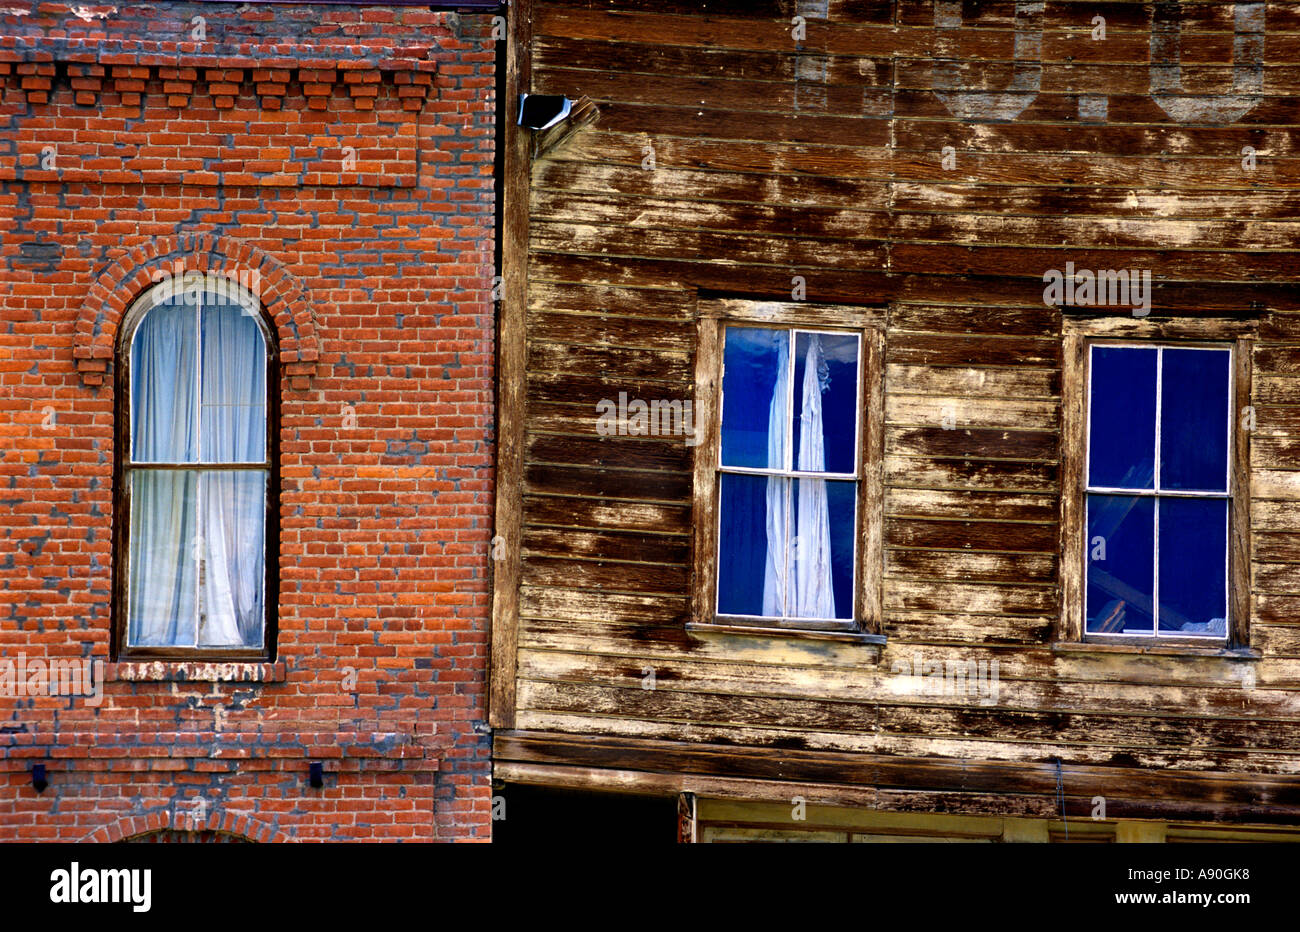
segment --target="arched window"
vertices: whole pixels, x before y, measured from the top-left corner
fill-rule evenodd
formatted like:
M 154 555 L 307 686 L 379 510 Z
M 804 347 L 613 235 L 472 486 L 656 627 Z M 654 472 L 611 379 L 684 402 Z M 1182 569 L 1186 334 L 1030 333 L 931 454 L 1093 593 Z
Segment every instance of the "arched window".
M 192 273 L 156 284 L 127 311 L 120 336 L 118 377 L 117 584 L 115 633 L 118 658 L 198 657 L 223 659 L 270 659 L 273 655 L 275 586 L 273 536 L 278 497 L 273 466 L 275 407 L 267 378 L 275 355 L 272 332 L 255 297 L 228 278 Z

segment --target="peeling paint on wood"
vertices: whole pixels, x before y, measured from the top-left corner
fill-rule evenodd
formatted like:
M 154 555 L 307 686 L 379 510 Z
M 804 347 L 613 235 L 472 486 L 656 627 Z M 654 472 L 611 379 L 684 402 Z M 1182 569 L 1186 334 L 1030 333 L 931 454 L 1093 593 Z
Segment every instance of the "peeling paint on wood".
M 832 797 L 902 810 L 968 805 L 971 812 L 1053 812 L 1057 758 L 1063 760 L 1067 794 L 1105 793 L 1128 817 L 1287 821 L 1300 817 L 1300 355 L 1297 193 L 1300 186 L 1299 9 L 1292 3 L 1105 3 L 1106 40 L 1092 39 L 1094 6 L 1013 0 L 723 3 L 705 15 L 686 3 L 534 1 L 533 89 L 592 98 L 602 117 L 530 167 L 524 350 L 512 375 L 525 399 L 513 428 L 522 458 L 514 729 L 497 740 L 498 772 L 535 780 L 754 797 L 815 784 Z M 757 633 L 698 633 L 712 562 L 697 493 L 711 466 L 674 437 L 599 437 L 595 405 L 607 398 L 694 399 L 698 423 L 708 423 L 717 380 L 716 309 L 788 309 L 801 280 L 803 325 L 880 328 L 882 389 L 866 420 L 879 430 L 880 519 L 877 525 L 880 645 Z M 1122 339 L 1239 340 L 1238 407 L 1253 409 L 1254 429 L 1240 435 L 1233 559 L 1245 575 L 1233 602 L 1240 650 L 1184 651 L 1084 645 L 1067 609 L 1081 598 L 1077 499 L 1062 493 L 1078 475 L 1083 408 L 1071 314 L 1043 303 L 1043 272 L 1074 267 L 1151 271 L 1150 316 L 1098 308 L 1094 329 Z M 997 660 L 1001 686 L 994 706 L 898 690 L 894 665 Z M 791 36 L 793 16 L 805 17 L 804 39 Z

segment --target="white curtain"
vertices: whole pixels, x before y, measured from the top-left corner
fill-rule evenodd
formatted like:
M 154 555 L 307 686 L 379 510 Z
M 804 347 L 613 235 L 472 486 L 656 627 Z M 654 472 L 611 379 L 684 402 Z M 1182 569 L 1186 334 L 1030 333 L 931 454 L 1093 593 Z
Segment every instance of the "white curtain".
M 152 308 L 141 321 L 134 335 L 131 358 L 133 459 L 138 462 L 194 462 L 197 457 L 197 331 L 194 307 L 164 304 Z
M 263 471 L 205 471 L 200 491 L 204 543 L 206 548 L 202 597 L 204 622 L 199 639 L 200 646 L 260 646 L 262 639 L 264 568 L 265 475 Z M 203 379 L 202 436 L 204 459 L 210 462 L 262 462 L 265 454 L 265 352 L 261 332 L 253 318 L 236 306 L 205 307 L 203 318 Z
M 135 646 L 193 645 L 197 618 L 197 565 L 193 550 L 196 527 L 196 472 L 163 470 L 134 471 L 131 481 L 132 490 L 131 513 L 129 643 Z
M 204 472 L 202 488 L 204 540 L 206 545 L 203 587 L 204 623 L 200 633 L 199 646 L 261 646 L 263 634 L 263 595 L 265 570 L 263 559 L 265 506 L 263 473 L 243 471 Z
M 197 614 L 197 562 L 195 557 L 197 473 L 179 470 L 135 470 L 131 477 L 130 589 L 128 638 L 132 645 L 153 646 L 193 644 Z M 137 462 L 189 463 L 197 460 L 197 327 L 193 306 L 162 304 L 148 311 L 134 334 L 131 357 L 132 457 Z
M 786 491 L 788 480 L 770 476 L 767 481 L 766 512 L 767 549 L 763 591 L 763 615 L 769 617 L 782 617 L 787 614 L 786 585 L 787 574 Z M 769 407 L 767 469 L 785 469 L 785 453 L 789 423 L 787 406 L 790 378 L 789 370 L 790 334 L 780 333 L 778 341 L 777 377 Z
M 205 306 L 202 317 L 203 363 L 202 374 L 202 437 L 203 459 L 207 462 L 262 462 L 265 457 L 265 367 L 264 338 L 254 318 L 235 305 Z
M 137 646 L 260 647 L 263 637 L 265 505 L 266 471 L 180 469 L 136 470 L 132 472 L 130 643 Z M 262 463 L 265 459 L 265 346 L 258 323 L 236 306 L 165 304 L 149 310 L 139 327 L 131 350 L 134 460 L 198 465 L 200 446 L 204 463 Z
M 796 479 L 797 497 L 796 545 L 794 549 L 794 616 L 807 618 L 835 618 L 831 565 L 829 516 L 826 479 Z M 828 369 L 819 337 L 812 334 L 806 354 L 802 390 L 800 442 L 796 465 L 799 471 L 820 472 L 825 471 L 825 445 L 822 394 L 827 384 Z
M 826 479 L 792 480 L 772 477 L 767 480 L 767 549 L 763 595 L 763 615 L 774 617 L 835 618 L 831 564 L 829 518 Z M 825 449 L 822 395 L 828 385 L 828 368 L 818 335 L 810 335 L 804 362 L 804 374 L 800 391 L 800 441 L 794 466 L 797 470 L 819 472 L 825 470 Z M 789 336 L 778 342 L 778 372 L 769 411 L 768 446 L 768 468 L 786 469 L 784 458 L 790 421 L 787 405 L 790 394 Z M 793 480 L 797 489 L 796 538 L 788 540 L 789 513 L 787 498 Z

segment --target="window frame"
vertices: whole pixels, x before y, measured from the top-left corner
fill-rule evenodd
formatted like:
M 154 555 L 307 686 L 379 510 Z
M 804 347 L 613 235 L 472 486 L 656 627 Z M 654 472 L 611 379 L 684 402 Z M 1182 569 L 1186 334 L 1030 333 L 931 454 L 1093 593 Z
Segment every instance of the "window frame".
M 161 660 L 183 662 L 275 662 L 278 630 L 278 562 L 280 477 L 279 462 L 280 374 L 276 331 L 263 303 L 234 280 L 211 272 L 188 271 L 177 278 L 170 277 L 147 286 L 131 303 L 121 319 L 115 351 L 114 437 L 111 634 L 111 656 L 118 662 Z M 131 499 L 128 475 L 135 468 L 183 468 L 172 464 L 135 463 L 131 455 L 131 348 L 139 324 L 157 303 L 152 295 L 164 286 L 184 292 L 197 280 L 205 292 L 219 288 L 240 295 L 240 303 L 252 303 L 259 311 L 254 317 L 262 333 L 266 368 L 266 464 L 253 468 L 266 470 L 263 558 L 264 568 L 264 634 L 261 648 L 133 646 L 129 643 L 129 611 Z M 248 464 L 199 463 L 183 465 L 197 470 L 250 469 Z
M 845 637 L 883 642 L 883 596 L 884 308 L 835 306 L 810 303 L 717 299 L 697 303 L 696 414 L 693 496 L 693 573 L 691 626 L 696 629 L 816 637 Z M 834 332 L 859 336 L 859 373 L 857 427 L 857 514 L 855 519 L 854 596 L 853 618 L 845 620 L 768 619 L 754 616 L 719 615 L 716 610 L 721 481 L 720 446 L 723 331 L 728 325 L 808 332 Z
M 1242 412 L 1251 405 L 1252 352 L 1258 333 L 1257 321 L 1219 318 L 1186 318 L 1154 321 L 1124 318 L 1064 318 L 1063 323 L 1060 553 L 1061 573 L 1060 641 L 1100 646 L 1188 649 L 1192 651 L 1249 648 L 1252 595 L 1250 589 L 1250 490 L 1249 431 L 1242 428 Z M 1231 353 L 1229 400 L 1231 407 L 1227 498 L 1229 505 L 1227 549 L 1228 621 L 1226 637 L 1191 634 L 1159 634 L 1146 635 L 1090 633 L 1086 631 L 1087 531 L 1086 525 L 1089 399 L 1091 348 L 1095 345 L 1227 348 Z

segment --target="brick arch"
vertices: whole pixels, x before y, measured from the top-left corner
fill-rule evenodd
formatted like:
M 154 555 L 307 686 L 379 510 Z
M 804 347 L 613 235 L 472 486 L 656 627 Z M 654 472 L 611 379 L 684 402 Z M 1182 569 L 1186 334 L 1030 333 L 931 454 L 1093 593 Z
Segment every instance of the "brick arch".
M 115 843 L 158 832 L 204 832 L 231 835 L 253 842 L 270 843 L 288 843 L 296 840 L 283 831 L 246 815 L 214 810 L 203 820 L 198 820 L 185 811 L 158 811 L 143 815 L 122 817 L 83 836 L 79 842 Z
M 304 286 L 278 259 L 250 244 L 235 239 L 209 234 L 182 234 L 131 247 L 99 276 L 79 310 L 74 330 L 74 355 L 83 386 L 100 385 L 115 352 L 116 337 L 123 315 L 134 299 L 155 282 L 155 271 L 215 273 L 236 280 L 242 275 L 256 274 L 259 285 L 258 297 L 275 322 L 278 335 L 280 362 L 294 390 L 307 389 L 319 356 L 315 308 Z

